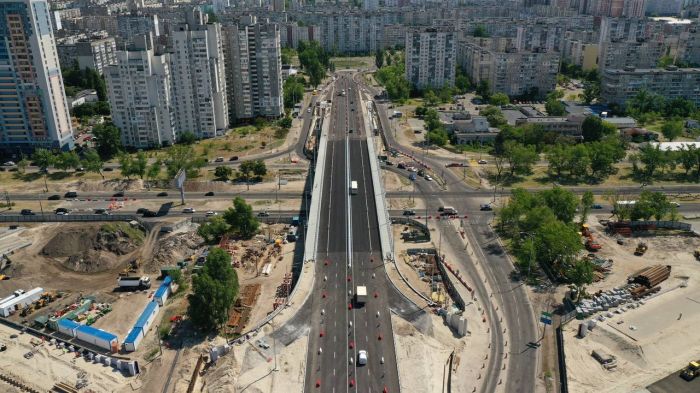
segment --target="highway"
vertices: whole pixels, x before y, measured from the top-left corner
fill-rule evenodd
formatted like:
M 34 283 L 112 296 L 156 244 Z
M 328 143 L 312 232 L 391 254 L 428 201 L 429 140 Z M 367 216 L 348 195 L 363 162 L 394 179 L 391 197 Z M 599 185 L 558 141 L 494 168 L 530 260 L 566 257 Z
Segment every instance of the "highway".
M 464 227 L 468 242 L 475 248 L 475 256 L 464 254 L 464 260 L 461 264 L 468 270 L 468 275 L 473 282 L 478 282 L 476 289 L 480 299 L 493 296 L 500 306 L 499 315 L 503 315 L 503 322 L 493 316 L 493 311 L 490 302 L 482 302 L 490 316 L 491 338 L 492 344 L 484 382 L 481 387 L 481 392 L 494 392 L 501 381 L 505 386 L 505 392 L 531 392 L 535 390 L 539 356 L 535 350 L 529 349 L 528 343 L 537 340 L 539 334 L 533 310 L 521 283 L 511 281 L 509 275 L 513 268 L 507 258 L 506 254 L 486 220 L 467 220 Z M 478 209 L 479 201 L 469 197 L 493 195 L 485 192 L 481 195 L 465 185 L 452 171 L 444 171 L 445 180 L 449 191 L 441 193 L 434 184 L 420 184 L 419 189 L 431 190 L 425 194 L 425 201 L 434 212 L 441 205 L 450 205 L 464 212 Z M 387 104 L 375 102 L 382 130 L 389 148 L 393 148 L 407 155 L 415 154 L 411 150 L 401 146 L 394 139 L 387 113 Z M 452 230 L 445 230 L 445 236 L 455 249 L 462 246 L 461 240 L 457 239 Z M 428 156 L 422 160 L 436 170 L 441 171 L 445 164 Z M 505 358 L 505 352 L 509 353 L 506 368 L 502 372 L 501 361 L 493 358 Z M 474 264 L 480 260 L 486 277 L 481 276 L 476 269 Z M 374 95 L 379 94 L 378 90 L 369 86 L 364 87 Z M 485 279 L 491 292 L 485 295 L 486 288 L 481 284 Z
M 328 142 L 321 206 L 320 229 L 316 263 L 316 278 L 311 303 L 311 330 L 308 347 L 306 382 L 306 391 L 337 392 L 399 392 L 399 385 L 390 319 L 390 296 L 398 296 L 390 291 L 381 256 L 377 219 L 363 124 L 359 113 L 360 107 L 356 86 L 348 77 L 341 74 L 335 84 L 335 93 L 343 89 L 348 93 L 345 97 L 334 95 L 331 113 L 331 130 Z M 363 306 L 354 301 L 355 288 L 359 285 L 367 286 L 369 298 Z M 357 365 L 358 353 L 361 349 L 369 352 L 367 365 Z M 356 195 L 350 195 L 350 180 L 359 182 Z

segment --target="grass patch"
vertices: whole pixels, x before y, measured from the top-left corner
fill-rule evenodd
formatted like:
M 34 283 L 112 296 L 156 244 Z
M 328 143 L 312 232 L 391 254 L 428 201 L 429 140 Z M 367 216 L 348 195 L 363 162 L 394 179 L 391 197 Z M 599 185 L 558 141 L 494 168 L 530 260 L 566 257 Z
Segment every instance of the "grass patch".
M 374 63 L 374 57 L 334 57 L 329 60 L 336 65 L 336 69 L 351 68 L 367 68 L 371 67 Z
M 144 357 L 144 359 L 148 362 L 149 362 L 153 361 L 160 352 L 160 351 L 159 347 L 155 347 L 149 351 Z
M 115 222 L 111 223 L 103 224 L 100 229 L 101 231 L 111 233 L 115 233 L 120 232 L 134 241 L 138 244 L 142 244 L 145 237 L 144 232 L 139 229 L 133 227 L 127 223 L 121 222 Z

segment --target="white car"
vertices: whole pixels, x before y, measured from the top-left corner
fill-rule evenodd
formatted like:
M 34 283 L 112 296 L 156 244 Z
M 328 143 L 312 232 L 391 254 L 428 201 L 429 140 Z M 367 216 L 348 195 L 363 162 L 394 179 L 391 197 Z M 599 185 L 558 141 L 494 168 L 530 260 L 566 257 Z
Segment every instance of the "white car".
M 410 172 L 416 172 L 418 171 L 417 168 L 413 167 L 409 167 L 406 169 Z
M 478 164 L 485 164 L 489 163 L 485 160 L 482 159 L 478 160 Z
M 425 177 L 426 182 L 427 181 L 431 181 L 433 180 L 431 176 L 427 175 Z
M 357 364 L 360 365 L 366 365 L 368 360 L 368 355 L 366 350 L 361 350 L 359 351 L 358 352 L 358 360 Z
M 212 211 L 208 211 L 204 214 L 208 217 L 217 215 L 217 212 Z
M 186 208 L 184 208 L 182 212 L 185 213 L 186 213 L 190 214 L 195 213 L 195 209 L 190 207 Z
M 680 208 L 680 204 L 678 202 L 672 201 L 668 203 L 670 203 L 670 205 L 671 205 L 678 208 L 679 206 Z
M 11 161 L 8 161 L 3 164 L 5 166 L 12 166 L 16 165 L 15 162 Z

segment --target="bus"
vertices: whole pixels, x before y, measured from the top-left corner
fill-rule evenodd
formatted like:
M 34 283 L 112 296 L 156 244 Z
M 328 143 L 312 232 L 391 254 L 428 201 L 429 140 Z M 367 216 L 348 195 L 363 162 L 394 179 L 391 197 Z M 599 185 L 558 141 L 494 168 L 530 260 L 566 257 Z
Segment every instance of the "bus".
M 358 185 L 357 181 L 353 180 L 352 182 L 351 180 L 350 190 L 350 194 L 352 195 L 356 195 L 358 191 Z

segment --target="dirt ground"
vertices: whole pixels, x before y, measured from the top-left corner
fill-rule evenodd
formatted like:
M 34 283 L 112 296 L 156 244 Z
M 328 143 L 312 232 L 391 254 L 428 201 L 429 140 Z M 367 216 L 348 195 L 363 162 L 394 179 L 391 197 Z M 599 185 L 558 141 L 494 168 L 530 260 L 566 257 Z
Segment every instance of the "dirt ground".
M 579 321 L 574 320 L 565 327 L 565 345 L 570 392 L 612 392 L 629 391 L 646 386 L 680 368 L 692 360 L 697 359 L 697 349 L 700 345 L 700 339 L 695 335 L 686 333 L 693 331 L 700 321 L 700 269 L 692 254 L 693 250 L 700 247 L 700 238 L 685 236 L 662 236 L 638 238 L 627 238 L 624 245 L 618 245 L 615 239 L 599 232 L 603 228 L 589 220 L 595 233 L 596 238 L 603 246 L 598 256 L 614 259 L 613 273 L 602 281 L 591 285 L 589 292 L 624 285 L 628 276 L 647 266 L 658 264 L 671 265 L 671 277 L 661 284 L 661 292 L 638 307 L 613 316 L 601 322 L 584 338 L 576 338 Z M 610 372 L 604 369 L 590 356 L 591 350 L 601 350 L 617 357 L 618 367 Z M 632 255 L 637 242 L 642 240 L 647 243 L 649 249 L 643 257 Z
M 30 342 L 33 336 L 25 334 L 18 335 L 16 330 L 0 324 L 0 342 L 7 344 L 7 349 L 0 358 L 0 373 L 14 375 L 19 381 L 40 391 L 49 391 L 56 382 L 63 382 L 74 385 L 78 379 L 78 375 L 84 373 L 88 382 L 87 389 L 96 392 L 113 392 L 119 387 L 127 384 L 129 379 L 110 367 L 88 362 L 83 358 L 75 358 L 73 354 L 69 354 L 51 345 L 47 342 L 35 347 Z M 23 355 L 33 349 L 37 350 L 32 358 L 26 359 Z M 0 387 L 1 392 L 8 387 L 3 383 Z M 9 337 L 16 334 L 16 338 Z

